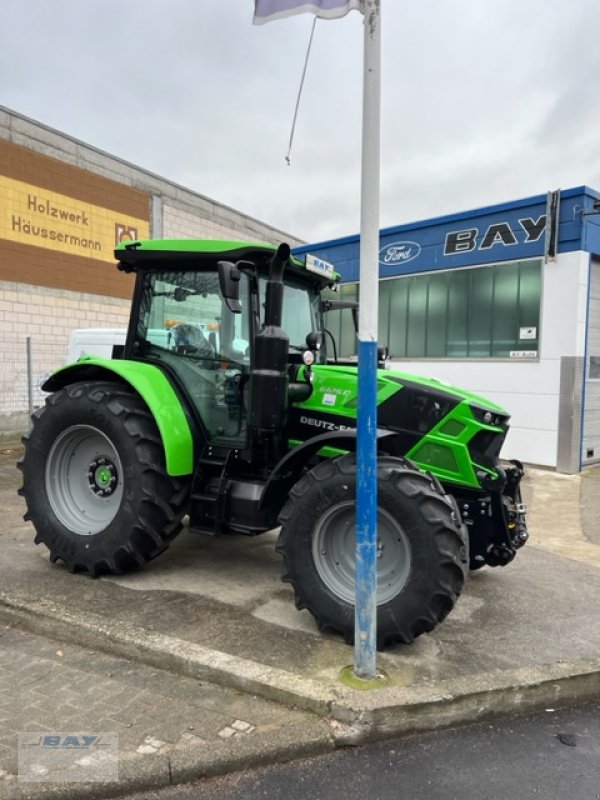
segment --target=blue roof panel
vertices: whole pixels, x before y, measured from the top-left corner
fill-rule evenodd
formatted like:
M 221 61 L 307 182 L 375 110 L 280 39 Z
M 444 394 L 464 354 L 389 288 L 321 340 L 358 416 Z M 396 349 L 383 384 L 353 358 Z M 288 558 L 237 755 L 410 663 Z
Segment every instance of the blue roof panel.
M 546 223 L 548 194 L 532 197 L 384 229 L 380 232 L 380 248 L 379 273 L 381 278 L 423 272 L 544 256 L 548 233 Z M 600 215 L 590 215 L 595 200 L 600 201 L 600 193 L 583 186 L 560 192 L 560 203 L 558 219 L 558 253 L 582 250 L 600 253 Z M 295 248 L 294 253 L 310 252 L 333 263 L 342 276 L 342 281 L 355 281 L 359 279 L 359 234 Z

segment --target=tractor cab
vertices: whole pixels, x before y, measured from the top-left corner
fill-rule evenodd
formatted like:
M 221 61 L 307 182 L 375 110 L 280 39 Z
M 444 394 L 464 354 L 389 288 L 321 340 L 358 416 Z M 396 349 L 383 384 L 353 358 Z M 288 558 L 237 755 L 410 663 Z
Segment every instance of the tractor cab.
M 150 241 L 125 244 L 118 251 L 120 269 L 137 272 L 136 289 L 123 357 L 155 364 L 165 372 L 186 398 L 202 431 L 202 440 L 211 447 L 246 449 L 252 445 L 251 428 L 257 433 L 282 429 L 289 401 L 308 397 L 310 393 L 310 365 L 327 362 L 320 294 L 321 289 L 333 285 L 338 277 L 326 263 L 291 259 L 289 249 L 225 242 L 188 242 Z

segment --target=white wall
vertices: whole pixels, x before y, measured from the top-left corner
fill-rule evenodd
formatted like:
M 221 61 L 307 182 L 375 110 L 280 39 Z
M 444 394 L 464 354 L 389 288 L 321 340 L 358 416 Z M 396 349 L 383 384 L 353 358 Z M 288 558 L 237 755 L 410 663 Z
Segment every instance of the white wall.
M 511 427 L 502 454 L 506 458 L 517 458 L 528 463 L 556 467 L 561 357 L 567 356 L 584 356 L 589 253 L 577 252 L 559 255 L 556 261 L 543 265 L 539 361 L 503 360 L 426 360 L 394 359 L 389 366 L 411 373 L 437 378 L 481 395 L 504 407 L 511 414 Z
M 585 395 L 585 411 L 583 431 L 582 463 L 597 463 L 600 459 L 600 379 L 592 379 L 588 377 Z M 588 342 L 588 356 L 600 358 L 600 259 L 594 258 L 591 264 L 591 279 L 589 303 Z

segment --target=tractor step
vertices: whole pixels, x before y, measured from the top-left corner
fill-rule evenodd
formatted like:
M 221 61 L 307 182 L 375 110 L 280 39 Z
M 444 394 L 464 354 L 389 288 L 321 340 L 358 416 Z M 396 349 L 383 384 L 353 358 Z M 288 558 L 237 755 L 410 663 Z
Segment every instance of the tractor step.
M 206 535 L 217 536 L 221 533 L 222 525 L 222 515 L 224 499 L 223 493 L 219 491 L 220 483 L 218 479 L 214 478 L 200 490 L 191 494 L 191 510 L 190 531 L 194 533 L 202 533 Z
M 214 527 L 201 527 L 197 525 L 193 527 L 190 526 L 189 531 L 191 534 L 198 535 L 202 535 L 211 537 L 215 537 L 219 535 L 215 530 Z
M 190 532 L 213 536 L 218 536 L 223 532 L 228 492 L 228 482 L 227 472 L 229 456 L 221 458 L 209 450 L 203 453 L 198 461 L 191 497 L 190 512 Z

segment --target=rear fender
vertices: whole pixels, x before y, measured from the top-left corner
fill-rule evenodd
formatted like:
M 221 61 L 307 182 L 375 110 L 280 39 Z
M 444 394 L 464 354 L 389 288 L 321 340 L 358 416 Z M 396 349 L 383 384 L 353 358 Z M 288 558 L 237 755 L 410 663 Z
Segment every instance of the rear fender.
M 168 379 L 156 366 L 135 361 L 106 359 L 94 356 L 83 356 L 79 360 L 56 371 L 42 385 L 43 390 L 53 392 L 75 382 L 86 381 L 114 381 L 116 377 L 121 382 L 127 383 L 141 396 L 155 419 L 161 438 L 165 454 L 166 469 L 170 476 L 179 476 L 188 475 L 193 472 L 194 460 L 193 436 L 181 402 Z

